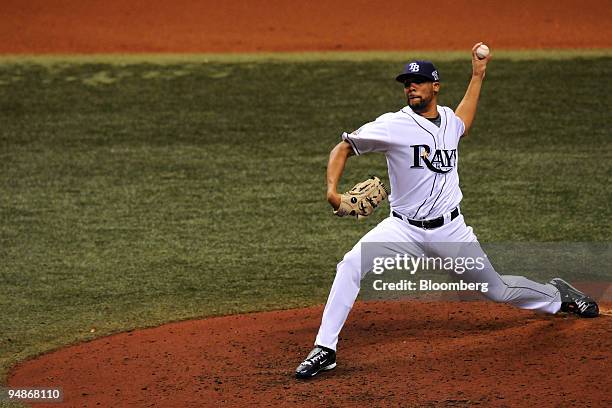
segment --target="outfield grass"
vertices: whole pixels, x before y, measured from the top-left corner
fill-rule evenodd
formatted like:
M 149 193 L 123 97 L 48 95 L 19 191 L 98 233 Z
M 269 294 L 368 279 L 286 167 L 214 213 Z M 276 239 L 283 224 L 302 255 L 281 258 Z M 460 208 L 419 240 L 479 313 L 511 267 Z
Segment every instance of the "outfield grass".
M 469 51 L 455 51 L 441 50 L 435 51 L 403 50 L 401 51 L 329 51 L 307 52 L 269 52 L 247 53 L 227 53 L 173 54 L 169 53 L 157 54 L 138 53 L 120 54 L 48 55 L 33 54 L 0 55 L 0 64 L 26 64 L 51 65 L 68 63 L 73 64 L 82 64 L 101 63 L 115 65 L 150 63 L 161 65 L 204 63 L 216 62 L 225 63 L 264 62 L 317 62 L 343 61 L 366 62 L 376 61 L 393 62 L 404 62 L 410 58 L 429 59 L 437 62 L 462 61 L 469 57 Z M 594 49 L 555 49 L 540 50 L 536 49 L 522 50 L 494 50 L 493 55 L 496 60 L 516 61 L 539 60 L 564 60 L 582 58 L 586 59 L 608 57 L 612 56 L 612 49 Z
M 184 60 L 179 63 L 66 61 L 5 60 L 0 66 L 0 215 L 0 310 L 0 378 L 15 361 L 62 345 L 129 328 L 156 325 L 164 321 L 211 315 L 318 304 L 325 300 L 337 262 L 361 235 L 388 214 L 387 206 L 366 222 L 334 218 L 325 200 L 324 174 L 328 153 L 343 131 L 351 130 L 385 112 L 399 109 L 403 102 L 401 86 L 391 80 L 401 67 L 396 58 L 354 61 L 334 60 L 210 62 Z M 465 199 L 462 210 L 482 241 L 611 241 L 612 147 L 609 127 L 612 55 L 588 54 L 546 59 L 519 58 L 497 59 L 490 67 L 475 128 L 461 146 L 460 172 Z M 443 80 L 442 103 L 455 108 L 469 79 L 469 61 L 441 59 L 439 67 Z M 386 174 L 383 156 L 372 155 L 351 159 L 342 186 L 346 188 L 371 173 Z

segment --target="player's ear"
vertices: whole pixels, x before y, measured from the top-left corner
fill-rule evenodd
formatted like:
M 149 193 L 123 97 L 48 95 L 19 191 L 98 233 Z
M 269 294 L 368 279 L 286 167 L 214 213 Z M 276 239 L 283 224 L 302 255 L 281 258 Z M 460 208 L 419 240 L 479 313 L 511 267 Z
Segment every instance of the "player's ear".
M 434 94 L 438 94 L 440 90 L 440 83 L 438 82 L 433 82 L 433 90 Z

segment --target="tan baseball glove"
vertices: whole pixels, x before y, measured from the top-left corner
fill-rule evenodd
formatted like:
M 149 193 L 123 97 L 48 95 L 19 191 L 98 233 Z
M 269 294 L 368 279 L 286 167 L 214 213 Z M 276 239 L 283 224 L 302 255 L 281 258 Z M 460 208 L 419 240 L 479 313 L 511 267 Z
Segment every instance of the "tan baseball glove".
M 372 214 L 381 202 L 388 197 L 388 193 L 385 186 L 377 176 L 371 176 L 370 178 L 357 184 L 349 191 L 341 195 L 341 202 L 339 208 L 333 212 L 334 214 L 341 217 L 349 215 L 359 218 L 366 217 Z

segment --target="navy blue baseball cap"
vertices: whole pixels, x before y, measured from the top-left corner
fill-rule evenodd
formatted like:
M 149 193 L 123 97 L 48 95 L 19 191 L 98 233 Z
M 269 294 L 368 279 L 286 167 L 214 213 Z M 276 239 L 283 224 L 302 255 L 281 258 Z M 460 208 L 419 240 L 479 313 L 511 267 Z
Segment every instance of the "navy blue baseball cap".
M 397 82 L 405 83 L 407 78 L 414 77 L 420 77 L 425 79 L 431 82 L 439 82 L 440 80 L 439 75 L 437 69 L 432 62 L 423 60 L 416 60 L 412 61 L 405 65 L 403 72 L 396 77 Z

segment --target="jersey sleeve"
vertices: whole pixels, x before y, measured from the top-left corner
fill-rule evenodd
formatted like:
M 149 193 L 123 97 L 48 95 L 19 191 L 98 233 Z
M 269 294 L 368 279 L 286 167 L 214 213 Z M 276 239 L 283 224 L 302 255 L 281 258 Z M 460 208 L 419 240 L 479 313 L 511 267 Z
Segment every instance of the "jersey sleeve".
M 461 118 L 456 115 L 452 109 L 446 107 L 447 111 L 447 117 L 449 118 L 449 122 L 452 126 L 451 127 L 453 130 L 453 135 L 457 141 L 464 135 L 465 131 L 465 125 Z
M 384 152 L 387 150 L 389 137 L 387 123 L 385 116 L 385 114 L 374 121 L 368 123 L 351 133 L 344 132 L 342 135 L 342 139 L 348 142 L 352 147 L 355 154 L 358 155 L 371 152 Z
M 465 131 L 465 125 L 462 119 L 455 115 L 455 119 L 457 123 L 457 128 L 459 129 L 458 134 L 458 138 L 460 138 L 464 135 Z

